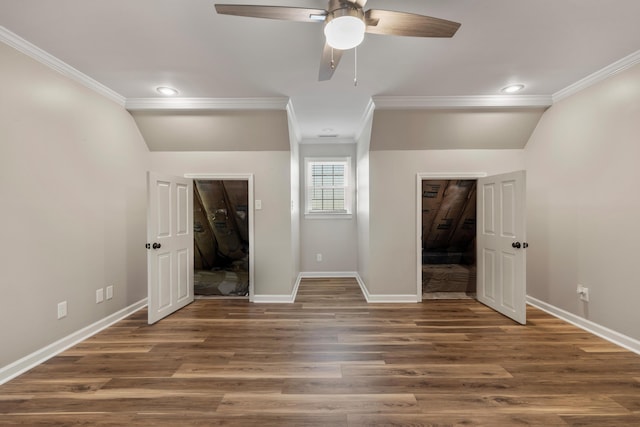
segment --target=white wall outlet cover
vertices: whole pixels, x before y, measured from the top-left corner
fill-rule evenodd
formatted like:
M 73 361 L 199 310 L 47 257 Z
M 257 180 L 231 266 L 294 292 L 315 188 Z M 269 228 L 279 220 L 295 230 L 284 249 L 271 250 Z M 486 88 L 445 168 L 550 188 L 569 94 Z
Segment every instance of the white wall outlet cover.
M 104 298 L 104 292 L 102 288 L 96 290 L 96 303 L 100 303 L 103 302 Z
M 63 301 L 58 304 L 57 309 L 58 313 L 57 314 L 58 319 L 60 319 L 67 316 L 67 301 Z
M 255 209 L 257 210 L 261 210 L 262 208 L 262 204 L 261 200 L 255 200 Z
M 113 298 L 113 286 L 107 286 L 106 289 L 106 299 L 109 300 Z
M 577 289 L 577 293 L 582 301 L 588 302 L 589 300 L 589 289 L 581 285 L 578 285 Z

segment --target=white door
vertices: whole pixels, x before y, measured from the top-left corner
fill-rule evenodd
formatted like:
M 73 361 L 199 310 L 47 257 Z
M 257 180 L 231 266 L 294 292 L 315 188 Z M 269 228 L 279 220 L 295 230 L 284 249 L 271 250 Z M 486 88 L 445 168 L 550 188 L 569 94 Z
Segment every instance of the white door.
M 482 178 L 478 179 L 477 226 L 477 299 L 484 304 L 522 324 L 526 324 L 526 259 L 525 212 L 525 171 L 518 171 L 510 173 Z
M 149 325 L 154 323 L 192 302 L 194 298 L 193 291 L 193 184 L 191 179 L 159 175 L 148 171 L 147 178 L 148 204 L 147 209 L 148 320 Z

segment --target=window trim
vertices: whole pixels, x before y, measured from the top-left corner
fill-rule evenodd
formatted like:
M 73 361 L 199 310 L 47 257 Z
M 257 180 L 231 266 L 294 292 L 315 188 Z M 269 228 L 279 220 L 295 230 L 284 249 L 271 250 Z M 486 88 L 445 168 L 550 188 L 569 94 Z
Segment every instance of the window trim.
M 353 191 L 351 175 L 351 157 L 346 156 L 342 157 L 304 157 L 305 166 L 304 191 L 304 212 L 305 218 L 316 219 L 348 219 L 352 218 L 352 191 Z M 345 168 L 344 178 L 345 182 L 344 187 L 344 203 L 345 211 L 311 211 L 311 196 L 310 192 L 311 186 L 311 174 L 312 170 L 311 166 L 315 163 L 337 163 L 344 164 Z

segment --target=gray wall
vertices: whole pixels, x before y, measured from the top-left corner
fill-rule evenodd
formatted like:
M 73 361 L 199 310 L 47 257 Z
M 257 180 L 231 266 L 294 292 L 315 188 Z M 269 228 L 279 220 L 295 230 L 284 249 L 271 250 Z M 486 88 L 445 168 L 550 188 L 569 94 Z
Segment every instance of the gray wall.
M 0 101 L 0 223 L 2 227 L 0 253 L 0 368 L 146 297 L 146 177 L 148 150 L 131 117 L 121 106 L 66 78 L 0 42 L 0 83 L 2 90 Z M 114 285 L 114 299 L 95 304 L 96 289 Z M 57 304 L 65 299 L 68 303 L 68 316 L 57 321 Z
M 177 152 L 194 151 L 283 151 L 290 150 L 287 112 L 283 110 L 186 110 L 136 110 L 131 113 L 150 151 L 173 151 Z
M 640 290 L 637 263 L 640 258 L 640 193 L 638 186 L 640 177 L 640 65 L 629 69 L 557 103 L 546 112 L 525 149 L 525 158 L 527 171 L 528 237 L 530 244 L 527 255 L 528 272 L 527 279 L 528 294 L 550 304 L 636 339 L 640 339 Z M 576 293 L 578 283 L 590 289 L 590 303 L 581 302 Z
M 255 211 L 254 223 L 255 241 L 255 273 L 254 282 L 256 295 L 281 295 L 290 294 L 293 288 L 292 268 L 293 248 L 291 220 L 291 159 L 289 151 L 270 151 L 252 152 L 153 152 L 149 154 L 151 159 L 151 171 L 181 176 L 187 173 L 254 173 L 254 198 L 262 201 L 262 209 Z
M 370 222 L 369 226 L 370 252 L 368 279 L 365 283 L 370 294 L 391 294 L 400 295 L 417 294 L 417 260 L 416 237 L 421 233 L 416 228 L 417 215 L 416 198 L 416 177 L 418 173 L 439 173 L 485 172 L 490 175 L 524 169 L 524 154 L 522 150 L 444 150 L 416 151 L 408 150 L 386 151 L 370 151 L 369 156 L 370 197 L 369 204 Z
M 300 182 L 301 236 L 300 246 L 301 268 L 302 272 L 357 272 L 358 248 L 358 241 L 355 205 L 355 191 L 352 198 L 354 201 L 352 218 L 341 218 L 319 219 L 304 216 L 305 191 L 305 178 L 304 161 L 305 157 L 351 157 L 350 180 L 355 189 L 356 175 L 356 143 L 335 143 L 333 144 L 300 144 Z M 318 253 L 322 254 L 322 262 L 315 261 Z
M 385 150 L 438 150 L 461 149 L 523 149 L 544 111 L 545 107 L 513 108 L 504 107 L 502 108 L 481 108 L 465 109 L 461 108 L 445 109 L 379 109 L 374 113 L 370 146 L 372 151 Z

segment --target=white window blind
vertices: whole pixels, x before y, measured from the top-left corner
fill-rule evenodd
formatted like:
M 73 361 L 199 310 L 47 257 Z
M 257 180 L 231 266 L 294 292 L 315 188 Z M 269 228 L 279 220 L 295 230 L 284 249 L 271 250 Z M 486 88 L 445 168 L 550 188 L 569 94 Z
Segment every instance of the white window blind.
M 306 181 L 307 185 L 306 204 L 306 213 L 348 213 L 349 209 L 348 202 L 348 159 L 307 159 L 306 164 Z

